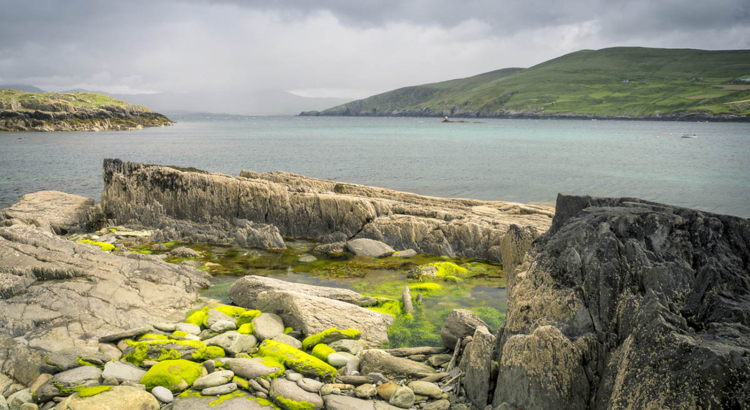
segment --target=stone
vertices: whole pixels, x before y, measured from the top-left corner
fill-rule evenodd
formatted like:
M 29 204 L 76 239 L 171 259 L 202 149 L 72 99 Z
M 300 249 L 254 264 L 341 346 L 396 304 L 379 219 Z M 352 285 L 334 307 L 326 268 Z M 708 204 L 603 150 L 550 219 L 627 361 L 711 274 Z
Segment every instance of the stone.
M 87 363 L 98 366 L 103 366 L 109 357 L 92 349 L 75 347 L 73 347 L 51 352 L 44 357 L 45 363 L 55 368 L 56 371 L 64 371 L 79 367 Z
M 334 394 L 340 394 L 340 388 L 338 388 L 331 384 L 324 384 L 319 391 L 319 395 L 324 396 Z
M 216 368 L 215 361 L 213 360 L 207 360 L 203 362 L 203 366 L 206 370 L 207 373 L 210 374 L 214 372 Z
M 35 381 L 29 386 L 30 393 L 34 394 L 37 389 L 43 384 L 53 377 L 53 375 L 45 373 L 39 375 Z M 2 392 L 0 392 L 1 396 Z
M 297 381 L 297 385 L 304 390 L 313 393 L 318 393 L 325 383 L 323 383 L 313 379 L 307 378 L 302 378 Z
M 368 376 L 356 375 L 350 376 L 340 375 L 336 378 L 343 383 L 358 386 L 364 384 L 371 384 L 376 383 L 374 379 Z
M 353 356 L 347 362 L 344 371 L 344 375 L 347 376 L 351 376 L 358 375 L 359 373 L 360 360 L 359 357 Z
M 362 341 L 349 339 L 341 339 L 327 344 L 337 352 L 344 352 L 349 353 L 353 355 L 357 355 L 365 349 L 365 345 Z
M 87 221 L 86 214 L 94 205 L 94 200 L 79 196 L 56 191 L 40 191 L 22 196 L 19 202 L 4 210 L 7 217 L 14 219 L 19 219 L 31 224 L 48 228 L 58 235 L 64 235 L 70 231 L 86 229 Z
M 226 384 L 219 386 L 213 387 L 202 390 L 201 394 L 204 396 L 223 395 L 231 393 L 237 390 L 238 388 L 237 384 L 233 383 L 228 383 L 230 384 Z
M 169 249 L 165 244 L 161 243 L 158 243 L 151 246 L 151 250 L 161 252 L 165 252 L 169 250 Z
M 395 392 L 400 386 L 398 384 L 391 382 L 387 382 L 380 385 L 376 388 L 377 395 L 388 402 Z
M 333 353 L 328 355 L 327 360 L 330 365 L 334 367 L 339 368 L 345 366 L 353 356 L 345 353 Z
M 101 377 L 114 377 L 119 382 L 130 381 L 138 383 L 147 372 L 129 363 L 117 362 L 112 361 L 106 363 Z
M 231 381 L 235 374 L 233 371 L 227 370 L 220 370 L 199 378 L 193 383 L 192 388 L 196 390 L 202 390 L 226 384 Z
M 296 383 L 283 379 L 278 379 L 272 380 L 269 395 L 278 406 L 286 410 L 296 410 L 295 403 L 306 402 L 310 404 L 305 406 L 311 410 L 319 410 L 323 408 L 324 404 L 322 398 L 316 394 L 301 389 Z
M 222 348 L 227 353 L 231 355 L 236 355 L 256 346 L 258 342 L 254 336 L 241 334 L 235 331 L 230 331 L 214 337 L 210 339 L 205 340 L 205 344 L 208 346 L 217 346 Z
M 355 255 L 376 258 L 386 257 L 392 255 L 395 251 L 392 247 L 382 242 L 366 238 L 360 238 L 356 239 L 350 240 L 346 242 L 346 248 Z
M 207 315 L 205 319 L 205 323 L 206 327 L 211 328 L 218 322 L 223 321 L 234 323 L 236 323 L 236 320 L 229 316 L 215 309 L 211 309 L 207 311 Z
M 228 395 L 222 397 L 218 401 L 216 396 L 209 396 L 205 397 L 197 394 L 191 395 L 178 395 L 175 399 L 171 410 L 204 410 L 208 409 L 215 410 L 274 410 L 273 405 L 262 405 L 256 401 L 253 401 L 257 398 L 264 398 L 264 393 L 256 393 L 255 396 L 245 392 L 239 391 L 235 391 Z M 167 410 L 165 407 L 161 410 Z
M 413 381 L 408 384 L 408 386 L 415 394 L 429 397 L 435 399 L 442 398 L 443 392 L 437 384 L 423 381 Z M 489 384 L 489 377 L 487 381 Z
M 176 324 L 174 323 L 170 323 L 160 322 L 152 325 L 154 328 L 161 331 L 170 333 L 175 331 L 176 329 Z
M 328 395 L 323 398 L 326 410 L 375 410 L 375 406 L 373 401 L 360 399 L 346 396 L 332 395 Z
M 363 384 L 358 386 L 354 389 L 354 393 L 356 397 L 361 398 L 368 399 L 366 398 L 371 398 L 377 395 L 377 390 L 373 384 L 366 383 L 368 384 Z
M 20 410 L 39 410 L 39 408 L 37 404 L 33 403 L 26 403 L 21 405 Z
M 287 325 L 301 331 L 307 336 L 319 333 L 331 328 L 342 329 L 354 328 L 360 331 L 363 343 L 376 347 L 388 342 L 387 327 L 395 321 L 392 316 L 369 310 L 344 302 L 292 292 L 267 291 L 260 294 L 258 301 L 257 308 L 265 312 L 271 312 L 279 314 Z
M 234 282 L 230 287 L 228 293 L 233 302 L 239 306 L 250 309 L 257 309 L 257 303 L 258 295 L 263 292 L 276 290 L 281 291 L 291 291 L 311 296 L 323 297 L 350 303 L 353 303 L 362 298 L 362 294 L 346 289 L 325 287 L 298 283 L 294 283 L 272 278 L 260 276 L 246 276 Z
M 392 254 L 393 257 L 406 258 L 413 257 L 417 255 L 416 251 L 412 249 L 408 249 L 401 251 L 397 251 Z
M 8 402 L 10 410 L 19 410 L 25 404 L 34 402 L 34 398 L 31 392 L 27 389 L 22 389 L 24 390 L 19 391 L 8 397 Z
M 113 333 L 103 336 L 99 338 L 99 342 L 102 343 L 116 342 L 122 339 L 131 339 L 144 334 L 152 332 L 153 328 L 150 326 L 146 326 Z
M 102 384 L 102 385 L 109 386 L 117 386 L 121 383 L 114 377 L 110 376 L 106 377 L 104 377 Z
M 416 280 L 435 279 L 439 270 L 433 265 L 421 265 L 416 267 L 415 267 L 408 272 L 407 278 Z
M 201 328 L 198 326 L 193 324 L 187 323 L 179 323 L 175 325 L 175 330 L 178 331 L 187 333 L 193 335 L 199 335 L 201 332 Z
M 389 401 L 389 404 L 401 408 L 408 409 L 413 405 L 415 401 L 415 397 L 413 391 L 407 387 L 400 387 L 395 390 Z
M 412 361 L 408 359 L 392 356 L 380 350 L 367 350 L 362 353 L 360 357 L 360 373 L 367 374 L 375 372 L 385 374 L 394 377 L 423 377 L 430 374 L 434 374 L 435 370 L 430 366 L 423 363 Z
M 366 377 L 371 377 L 374 383 L 380 382 L 381 383 L 385 383 L 389 381 L 389 379 L 381 373 L 377 372 L 369 372 Z
M 59 373 L 55 375 L 36 390 L 35 396 L 38 402 L 42 403 L 50 400 L 56 396 L 67 396 L 74 392 L 74 389 L 78 387 L 97 385 L 102 374 L 102 370 L 92 366 L 83 366 Z
M 185 247 L 177 247 L 168 252 L 168 256 L 176 258 L 199 258 L 202 256 L 198 252 L 192 249 Z
M 452 358 L 452 354 L 438 354 L 436 355 L 430 356 L 427 360 L 428 364 L 434 367 L 440 367 L 449 363 Z
M 173 403 L 174 399 L 173 393 L 168 389 L 161 386 L 157 386 L 152 389 L 151 393 L 160 401 L 163 403 Z
M 493 357 L 495 342 L 495 337 L 484 327 L 479 327 L 474 334 L 466 365 L 466 376 L 462 383 L 467 396 L 472 403 L 479 408 L 487 406 L 492 401 L 489 397 L 492 368 L 492 361 L 486 359 Z
M 449 410 L 451 406 L 451 404 L 449 400 L 442 399 L 442 400 L 435 401 L 427 404 L 421 409 L 425 410 Z
M 214 332 L 221 333 L 232 330 L 236 330 L 237 328 L 235 322 L 231 321 L 224 320 L 220 320 L 212 325 L 210 329 Z
M 88 397 L 82 398 L 75 394 L 65 399 L 54 408 L 57 410 L 99 410 L 103 409 L 114 410 L 129 410 L 133 409 L 144 410 L 159 410 L 160 405 L 157 399 L 151 394 L 138 388 L 126 386 L 116 386 L 107 391 Z
M 281 317 L 274 313 L 270 313 L 264 312 L 252 320 L 254 328 L 253 334 L 257 337 L 260 342 L 266 339 L 272 339 L 276 336 L 283 333 L 285 328 L 284 326 L 284 322 Z
M 287 344 L 297 349 L 302 349 L 302 342 L 295 338 L 285 334 L 281 333 L 272 338 L 272 340 Z
M 299 262 L 304 263 L 309 263 L 314 262 L 318 259 L 314 256 L 309 254 L 303 254 L 298 257 Z
M 273 374 L 277 374 L 283 370 L 281 367 L 275 366 L 271 366 L 264 364 L 264 360 L 260 358 L 247 359 L 243 358 L 236 358 L 228 361 L 227 365 L 236 375 L 246 379 L 255 379 L 261 377 L 268 377 Z
M 115 346 L 110 344 L 103 344 L 99 346 L 98 351 L 101 353 L 109 360 L 119 361 L 122 356 L 122 351 Z
M 473 312 L 465 309 L 454 309 L 449 314 L 445 321 L 441 331 L 441 337 L 444 347 L 451 349 L 455 348 L 457 340 L 464 337 L 473 335 L 478 327 L 490 328 L 487 324 L 476 316 Z

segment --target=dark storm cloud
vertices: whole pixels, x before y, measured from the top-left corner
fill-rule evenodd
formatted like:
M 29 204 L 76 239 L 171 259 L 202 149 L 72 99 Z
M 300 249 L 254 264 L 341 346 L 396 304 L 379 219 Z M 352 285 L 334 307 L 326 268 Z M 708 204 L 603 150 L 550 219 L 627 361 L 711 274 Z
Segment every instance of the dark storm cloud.
M 159 0 L 106 1 L 100 0 L 0 0 L 0 83 L 26 83 L 49 89 L 85 88 L 120 93 L 169 91 L 186 92 L 218 92 L 250 98 L 254 89 L 293 90 L 300 95 L 361 97 L 401 86 L 466 76 L 509 66 L 529 66 L 575 50 L 625 45 L 719 49 L 750 48 L 750 5 L 746 0 L 634 1 L 572 0 L 566 2 L 530 0 L 523 1 L 389 0 L 368 1 L 336 0 L 253 1 Z

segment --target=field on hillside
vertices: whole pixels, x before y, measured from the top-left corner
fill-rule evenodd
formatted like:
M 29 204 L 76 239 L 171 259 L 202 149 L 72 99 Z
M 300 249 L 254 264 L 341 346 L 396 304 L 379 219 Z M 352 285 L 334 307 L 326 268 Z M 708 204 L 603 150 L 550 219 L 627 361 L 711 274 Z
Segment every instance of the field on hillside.
M 29 93 L 17 90 L 7 89 L 0 89 L 0 103 L 5 103 L 9 105 L 11 101 L 15 101 L 19 103 L 19 109 L 35 109 L 36 104 L 28 104 L 28 102 L 37 102 L 41 104 L 53 104 L 58 103 L 65 104 L 69 104 L 75 107 L 97 107 L 109 105 L 120 106 L 124 106 L 131 105 L 121 100 L 101 93 L 82 92 L 60 93 L 53 92 L 37 93 Z

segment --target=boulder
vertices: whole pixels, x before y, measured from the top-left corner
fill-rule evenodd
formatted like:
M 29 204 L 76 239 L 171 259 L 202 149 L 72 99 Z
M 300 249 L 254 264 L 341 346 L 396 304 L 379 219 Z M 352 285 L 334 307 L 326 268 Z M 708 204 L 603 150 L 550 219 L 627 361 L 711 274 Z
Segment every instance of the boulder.
M 227 396 L 223 397 L 221 400 L 217 400 L 216 396 L 202 396 L 196 392 L 191 391 L 192 394 L 180 395 L 175 398 L 172 409 L 175 410 L 204 410 L 208 409 L 215 410 L 275 410 L 273 404 L 268 400 L 263 401 L 246 392 L 236 391 Z
M 341 339 L 327 344 L 333 349 L 338 352 L 344 352 L 349 353 L 354 355 L 358 355 L 361 351 L 365 349 L 365 344 L 359 340 L 345 339 Z
M 380 350 L 367 350 L 362 353 L 360 359 L 360 370 L 362 374 L 367 374 L 375 372 L 394 377 L 418 377 L 436 373 L 433 368 L 423 363 L 413 361 L 405 358 L 395 357 L 388 354 Z
M 73 393 L 74 389 L 85 386 L 93 386 L 99 384 L 99 380 L 102 374 L 102 370 L 92 366 L 83 366 L 56 374 L 36 390 L 35 395 L 37 403 L 43 403 L 50 400 L 54 397 L 61 396 L 67 396 Z
M 216 346 L 222 348 L 227 353 L 231 355 L 236 355 L 249 349 L 256 346 L 257 342 L 256 338 L 254 336 L 241 334 L 235 331 L 230 331 L 206 340 L 205 341 L 206 346 Z
M 202 374 L 203 366 L 197 363 L 180 359 L 178 360 L 168 360 L 160 362 L 151 367 L 141 381 L 145 386 L 148 391 L 157 386 L 165 387 L 174 393 L 181 392 L 190 387 Z
M 233 392 L 238 389 L 238 385 L 235 383 L 230 383 L 222 385 L 208 388 L 201 391 L 202 396 L 214 396 L 225 395 Z
M 280 315 L 287 325 L 301 331 L 307 336 L 322 332 L 330 328 L 343 329 L 355 328 L 361 332 L 363 342 L 370 346 L 379 346 L 388 342 L 387 327 L 395 321 L 392 316 L 369 310 L 344 302 L 292 292 L 267 291 L 259 295 L 258 308 L 265 312 L 272 312 Z
M 93 350 L 89 348 L 72 347 L 52 352 L 46 355 L 44 359 L 45 363 L 53 367 L 58 371 L 64 371 L 79 367 L 88 363 L 97 366 L 102 366 L 108 361 L 108 357 L 104 354 Z
M 202 390 L 227 384 L 231 381 L 235 374 L 233 371 L 227 370 L 219 370 L 221 371 L 216 371 L 206 376 L 202 376 L 196 380 L 191 387 L 196 390 Z
M 176 258 L 199 258 L 202 256 L 198 252 L 192 249 L 185 247 L 177 247 L 168 252 L 168 256 Z
M 111 377 L 115 378 L 119 382 L 130 381 L 138 384 L 146 372 L 140 368 L 129 363 L 110 361 L 105 364 L 102 374 L 103 378 Z
M 405 409 L 411 408 L 415 401 L 415 397 L 413 391 L 407 387 L 398 387 L 390 398 L 389 403 L 394 406 Z
M 384 400 L 388 401 L 392 397 L 395 392 L 400 386 L 397 384 L 390 381 L 377 386 L 376 391 L 378 396 Z
M 295 338 L 285 334 L 281 333 L 272 338 L 272 340 L 287 344 L 297 349 L 301 349 L 302 347 L 302 342 Z
M 245 276 L 232 284 L 229 289 L 228 294 L 234 303 L 245 308 L 256 308 L 258 296 L 262 292 L 275 290 L 282 291 L 291 291 L 307 295 L 327 298 L 352 303 L 362 298 L 361 294 L 347 289 L 326 287 L 298 283 L 294 283 L 272 278 L 259 276 Z
M 376 258 L 386 257 L 392 255 L 395 251 L 393 248 L 383 242 L 365 238 L 358 238 L 346 242 L 346 248 L 355 255 Z
M 237 329 L 235 322 L 226 320 L 221 320 L 214 323 L 210 328 L 211 331 L 218 333 L 224 333 L 224 332 Z
M 284 368 L 275 363 L 268 362 L 262 358 L 255 358 L 251 359 L 241 358 L 237 358 L 227 361 L 227 367 L 237 375 L 245 379 L 255 379 L 261 377 L 269 377 L 280 373 L 284 371 Z
M 122 339 L 127 339 L 134 338 L 141 335 L 149 333 L 153 331 L 153 327 L 149 326 L 145 326 L 143 327 L 135 328 L 108 334 L 100 337 L 98 342 L 103 343 L 116 342 Z
M 78 393 L 67 398 L 56 406 L 56 410 L 98 410 L 102 409 L 115 410 L 129 410 L 133 409 L 144 410 L 159 410 L 160 405 L 154 395 L 135 387 L 125 386 L 115 386 L 107 390 L 89 397 L 80 397 Z
M 441 331 L 441 338 L 443 342 L 443 346 L 450 349 L 454 349 L 458 339 L 473 335 L 478 327 L 490 328 L 487 324 L 476 316 L 473 312 L 465 309 L 456 309 L 451 311 L 445 321 Z
M 441 389 L 437 384 L 423 381 L 413 381 L 408 384 L 408 386 L 415 394 L 429 397 L 435 399 L 442 397 L 443 393 Z M 486 381 L 489 383 L 489 376 Z
M 365 383 L 356 387 L 354 391 L 355 396 L 359 398 L 369 399 L 377 395 L 377 389 L 373 384 L 369 383 Z
M 224 321 L 232 323 L 236 323 L 236 319 L 233 318 L 215 309 L 210 309 L 207 313 L 205 320 L 205 327 L 212 328 L 217 322 Z
M 303 407 L 312 410 L 318 410 L 323 409 L 324 405 L 323 399 L 318 395 L 301 389 L 296 383 L 283 379 L 275 379 L 271 384 L 269 395 L 278 406 L 285 410 L 296 410 Z
M 307 378 L 302 378 L 297 381 L 297 385 L 301 388 L 308 392 L 315 393 L 319 392 L 322 387 L 323 387 L 324 383 L 318 381 L 313 379 Z
M 489 398 L 492 368 L 492 361 L 487 358 L 494 357 L 495 337 L 484 327 L 479 327 L 474 333 L 466 364 L 466 376 L 463 382 L 463 386 L 466 392 L 468 398 L 477 408 L 484 408 L 491 402 L 491 398 Z
M 267 339 L 272 339 L 279 334 L 283 334 L 285 327 L 284 322 L 280 316 L 274 313 L 268 313 L 264 311 L 264 312 L 252 320 L 254 330 L 253 333 L 260 341 Z
M 70 231 L 78 229 L 86 229 L 87 213 L 94 205 L 94 200 L 79 196 L 56 191 L 41 191 L 24 195 L 19 202 L 4 210 L 7 218 L 19 219 L 37 226 L 48 227 L 58 235 L 63 235 Z

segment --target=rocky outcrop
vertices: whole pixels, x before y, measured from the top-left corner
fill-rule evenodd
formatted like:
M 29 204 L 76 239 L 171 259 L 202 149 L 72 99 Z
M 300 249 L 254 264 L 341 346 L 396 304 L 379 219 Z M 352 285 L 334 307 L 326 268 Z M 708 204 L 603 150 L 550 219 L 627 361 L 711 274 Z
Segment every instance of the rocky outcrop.
M 245 276 L 233 283 L 228 290 L 228 295 L 233 302 L 239 306 L 246 308 L 254 308 L 258 302 L 258 296 L 263 292 L 271 290 L 284 291 L 290 291 L 305 294 L 311 296 L 321 297 L 350 303 L 354 303 L 362 299 L 362 295 L 349 289 L 324 287 L 299 283 L 294 283 L 272 278 L 260 276 Z
M 510 290 L 507 321 L 498 333 L 495 359 L 500 366 L 492 405 L 509 405 L 520 408 L 620 409 L 629 408 L 742 408 L 750 399 L 750 220 L 680 208 L 629 198 L 610 199 L 559 195 L 553 227 L 536 241 L 512 274 L 515 282 Z
M 13 90 L 0 90 L 0 131 L 40 131 L 44 132 L 61 131 L 112 131 L 140 129 L 146 127 L 164 126 L 172 124 L 171 120 L 161 114 L 153 112 L 143 107 L 128 104 L 122 101 L 104 95 L 91 93 L 47 93 L 31 94 Z
M 14 286 L 0 288 L 0 340 L 0 371 L 28 385 L 37 377 L 44 364 L 43 357 L 49 353 L 75 346 L 96 351 L 99 337 L 109 333 L 175 319 L 182 316 L 195 302 L 196 291 L 209 285 L 207 274 L 192 268 L 167 263 L 156 257 L 137 254 L 115 255 L 104 251 L 98 246 L 75 243 L 54 235 L 48 230 L 27 224 L 18 219 L 0 218 L 0 284 L 10 280 Z
M 18 219 L 30 224 L 50 229 L 57 234 L 65 234 L 72 230 L 85 229 L 90 211 L 94 206 L 94 200 L 79 196 L 56 191 L 40 191 L 35 193 L 26 194 L 15 204 L 3 211 L 6 218 Z
M 102 208 L 107 215 L 121 224 L 133 223 L 166 229 L 178 223 L 206 226 L 227 226 L 237 219 L 252 222 L 254 229 L 268 233 L 260 237 L 299 237 L 331 242 L 339 242 L 355 238 L 368 238 L 383 242 L 397 250 L 413 249 L 421 253 L 469 257 L 501 261 L 501 241 L 511 224 L 544 233 L 551 222 L 553 210 L 549 207 L 505 202 L 434 198 L 384 189 L 317 179 L 283 172 L 259 173 L 244 171 L 236 178 L 222 174 L 110 160 L 104 160 L 105 189 L 102 198 Z

